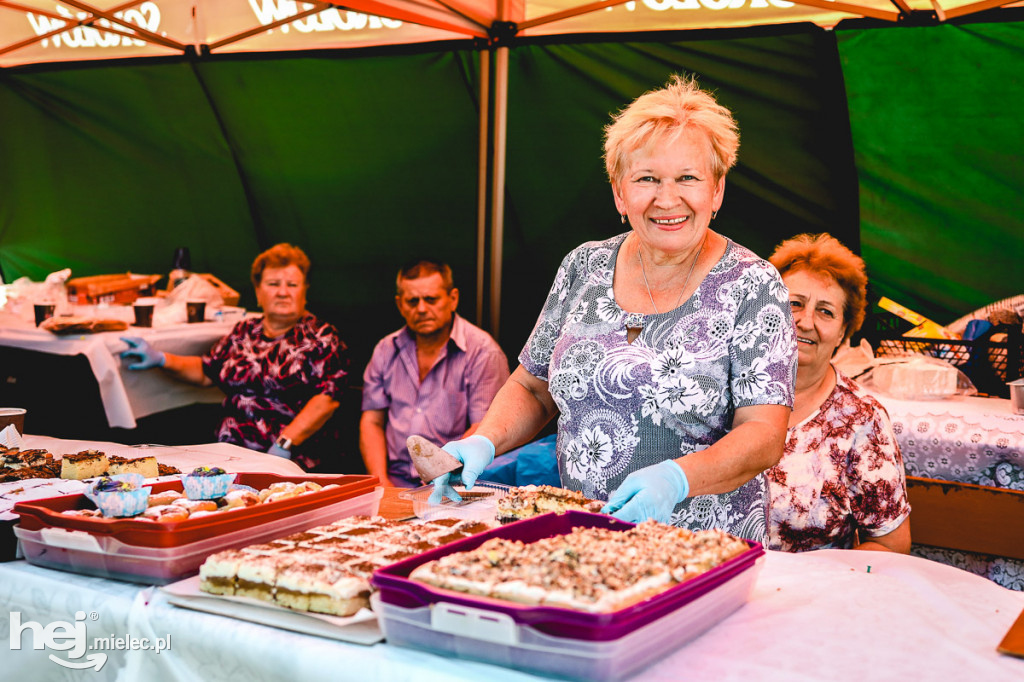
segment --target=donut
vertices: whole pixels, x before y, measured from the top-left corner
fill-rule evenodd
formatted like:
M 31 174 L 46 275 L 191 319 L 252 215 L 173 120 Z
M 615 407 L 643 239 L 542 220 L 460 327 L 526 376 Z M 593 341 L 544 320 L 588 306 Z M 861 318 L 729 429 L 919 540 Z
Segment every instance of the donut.
M 102 512 L 98 509 L 75 509 L 64 511 L 63 514 L 68 515 L 88 517 L 102 517 Z
M 253 492 L 246 490 L 231 490 L 221 500 L 224 510 L 230 509 L 253 506 L 261 503 L 259 495 Z
M 322 489 L 321 485 L 315 482 L 311 481 L 305 481 L 297 484 L 296 489 L 303 493 L 310 492 L 314 492 L 318 491 Z
M 262 489 L 259 493 L 260 501 L 266 501 L 269 496 L 276 493 L 294 491 L 297 486 L 295 483 L 285 481 L 271 484 L 268 488 Z
M 170 504 L 153 507 L 149 507 L 143 514 L 143 518 L 147 518 L 159 522 L 174 522 L 187 520 L 189 517 L 189 511 L 183 507 Z
M 290 490 L 286 490 L 270 493 L 267 497 L 263 499 L 263 503 L 267 503 L 297 497 L 304 493 L 297 489 L 292 489 Z
M 148 502 L 148 506 L 152 507 L 170 504 L 184 495 L 181 492 L 173 490 L 168 490 L 158 493 L 150 494 Z
M 193 500 L 183 497 L 173 501 L 170 505 L 180 507 L 185 509 L 190 513 L 201 511 L 217 511 L 217 503 L 212 500 Z

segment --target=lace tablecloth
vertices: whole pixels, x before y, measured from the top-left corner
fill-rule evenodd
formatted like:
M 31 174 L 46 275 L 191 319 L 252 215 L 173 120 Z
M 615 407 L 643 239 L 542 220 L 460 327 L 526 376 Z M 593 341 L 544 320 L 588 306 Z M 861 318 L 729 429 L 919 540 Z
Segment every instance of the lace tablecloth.
M 1015 489 L 1024 491 L 1024 415 L 1014 414 L 1009 400 L 996 398 L 961 397 L 935 401 L 915 401 L 899 400 L 876 394 L 889 414 L 900 445 L 908 475 Z

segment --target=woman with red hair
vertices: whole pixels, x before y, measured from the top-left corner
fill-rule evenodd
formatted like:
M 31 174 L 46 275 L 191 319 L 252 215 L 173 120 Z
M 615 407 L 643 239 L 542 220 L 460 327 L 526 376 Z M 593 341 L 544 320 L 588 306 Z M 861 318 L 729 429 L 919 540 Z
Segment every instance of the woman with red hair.
M 909 553 L 911 538 L 904 467 L 896 438 L 884 406 L 830 363 L 836 349 L 859 329 L 865 316 L 867 279 L 863 260 L 832 236 L 803 234 L 779 244 L 769 262 L 777 267 L 788 289 L 798 345 L 798 366 L 795 395 L 782 460 L 768 471 L 770 502 L 768 546 L 773 549 L 796 551 L 834 547 Z

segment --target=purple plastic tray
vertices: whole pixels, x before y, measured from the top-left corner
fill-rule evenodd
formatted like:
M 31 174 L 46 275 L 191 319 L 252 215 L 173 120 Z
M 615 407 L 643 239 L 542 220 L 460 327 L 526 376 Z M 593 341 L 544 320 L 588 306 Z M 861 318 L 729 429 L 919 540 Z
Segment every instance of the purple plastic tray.
M 746 540 L 749 550 L 706 573 L 618 611 L 606 613 L 588 613 L 559 607 L 522 605 L 507 601 L 450 591 L 411 580 L 407 577 L 417 566 L 452 553 L 472 550 L 493 537 L 532 542 L 548 537 L 570 533 L 574 527 L 590 527 L 626 530 L 634 525 L 604 515 L 573 511 L 560 514 L 551 513 L 499 527 L 398 562 L 375 572 L 370 582 L 379 590 L 382 602 L 405 608 L 417 608 L 441 601 L 469 607 L 487 609 L 506 614 L 518 623 L 553 636 L 585 640 L 615 640 L 691 602 L 751 568 L 764 551 L 760 543 Z

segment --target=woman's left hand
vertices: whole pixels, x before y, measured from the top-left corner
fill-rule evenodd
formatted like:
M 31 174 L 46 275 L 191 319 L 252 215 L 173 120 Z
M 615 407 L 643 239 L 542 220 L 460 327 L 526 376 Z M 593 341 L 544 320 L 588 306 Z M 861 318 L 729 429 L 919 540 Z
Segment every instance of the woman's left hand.
M 672 512 L 676 505 L 687 497 L 689 490 L 688 480 L 681 467 L 672 460 L 668 460 L 643 468 L 628 475 L 618 489 L 614 491 L 601 511 L 624 521 L 636 523 L 651 519 L 664 523 L 670 523 Z

